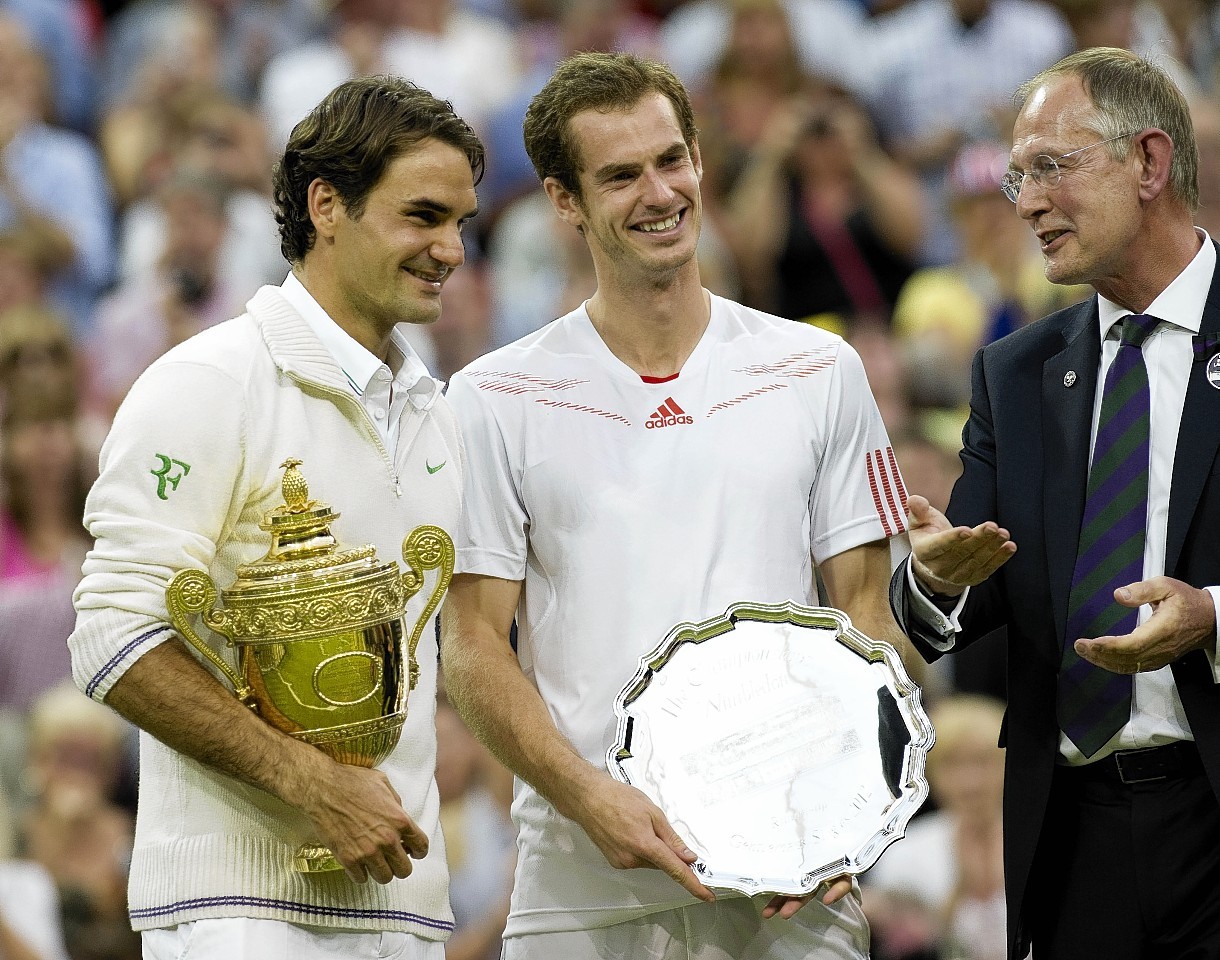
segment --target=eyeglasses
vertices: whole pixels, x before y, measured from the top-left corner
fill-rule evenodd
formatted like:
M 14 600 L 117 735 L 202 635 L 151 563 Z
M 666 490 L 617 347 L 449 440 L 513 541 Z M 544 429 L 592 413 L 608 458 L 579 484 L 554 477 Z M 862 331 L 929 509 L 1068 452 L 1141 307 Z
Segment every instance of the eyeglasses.
M 1061 162 L 1075 155 L 1098 146 L 1136 135 L 1139 131 L 1132 131 L 1091 144 L 1066 153 L 1056 158 L 1046 155 L 1035 156 L 1028 171 L 1009 170 L 1002 178 L 1000 184 L 1002 192 L 1013 203 L 1017 203 L 1025 177 L 1029 176 L 1044 189 L 1057 187 L 1061 181 L 1062 175 Z

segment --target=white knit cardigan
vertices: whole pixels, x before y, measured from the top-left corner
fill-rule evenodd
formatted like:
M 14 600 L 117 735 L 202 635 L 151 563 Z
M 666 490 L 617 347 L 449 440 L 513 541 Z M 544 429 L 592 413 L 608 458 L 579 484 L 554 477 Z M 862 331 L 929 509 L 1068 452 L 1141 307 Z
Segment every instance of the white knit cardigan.
M 257 523 L 281 502 L 282 461 L 299 457 L 311 498 L 330 503 L 341 515 L 331 530 L 346 547 L 374 543 L 380 560 L 400 562 L 403 537 L 418 525 L 430 522 L 453 532 L 458 520 L 464 463 L 457 428 L 439 387 L 427 406 L 404 411 L 395 463 L 333 358 L 275 287 L 263 287 L 249 303 L 246 314 L 206 331 L 170 351 L 143 374 L 122 406 L 102 451 L 100 476 L 87 502 L 85 522 L 97 542 L 85 562 L 76 597 L 78 621 L 70 640 L 76 682 L 99 701 L 135 660 L 174 634 L 166 619 L 165 587 L 174 574 L 189 567 L 206 571 L 222 591 L 234 581 L 238 566 L 264 557 L 270 539 Z M 382 765 L 410 814 L 430 837 L 430 851 L 406 880 L 355 885 L 342 872 L 303 876 L 290 868 L 298 844 L 312 839 L 306 818 L 272 796 L 218 773 L 141 733 L 139 808 L 130 883 L 130 913 L 135 929 L 162 927 L 200 918 L 257 917 L 342 928 L 407 931 L 432 940 L 446 940 L 453 927 L 436 785 L 434 716 L 437 652 L 434 630 L 428 623 L 419 646 L 420 682 L 408 699 L 408 716 L 398 749 Z M 420 616 L 435 575 L 409 604 L 408 626 Z M 233 658 L 223 639 L 201 629 L 221 655 Z

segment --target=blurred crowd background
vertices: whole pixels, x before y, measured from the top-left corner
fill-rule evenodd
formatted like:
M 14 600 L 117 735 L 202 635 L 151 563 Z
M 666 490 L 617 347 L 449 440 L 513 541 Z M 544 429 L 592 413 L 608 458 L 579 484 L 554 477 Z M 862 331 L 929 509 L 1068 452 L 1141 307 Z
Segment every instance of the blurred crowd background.
M 125 882 L 135 803 L 136 739 L 127 724 L 68 685 L 71 596 L 86 547 L 81 508 L 110 419 L 139 371 L 174 343 L 239 312 L 258 286 L 286 276 L 269 198 L 271 166 L 293 126 L 333 85 L 354 74 L 400 73 L 451 101 L 487 142 L 488 164 L 465 266 L 446 285 L 442 320 L 412 333 L 417 350 L 441 377 L 574 307 L 592 291 L 592 268 L 582 240 L 554 218 L 525 156 L 520 129 L 526 105 L 562 55 L 584 49 L 623 49 L 667 60 L 689 86 L 697 107 L 704 169 L 703 278 L 710 289 L 782 316 L 840 331 L 862 354 L 909 488 L 943 508 L 956 475 L 972 353 L 982 344 L 1090 292 L 1048 284 L 1031 234 L 997 187 L 1006 166 L 1015 86 L 1077 47 L 1126 46 L 1166 65 L 1192 100 L 1201 154 L 1202 226 L 1220 237 L 1220 10 L 1209 0 L 0 0 L 0 956 L 8 960 L 136 960 L 140 947 L 125 918 Z M 999 801 L 1003 757 L 995 744 L 1005 695 L 1002 638 L 930 669 L 924 691 L 939 733 L 929 764 L 934 799 L 863 881 L 877 959 L 990 960 L 1004 956 Z M 437 704 L 441 786 L 458 924 L 449 958 L 496 958 L 512 871 L 511 778 L 484 752 L 443 699 Z

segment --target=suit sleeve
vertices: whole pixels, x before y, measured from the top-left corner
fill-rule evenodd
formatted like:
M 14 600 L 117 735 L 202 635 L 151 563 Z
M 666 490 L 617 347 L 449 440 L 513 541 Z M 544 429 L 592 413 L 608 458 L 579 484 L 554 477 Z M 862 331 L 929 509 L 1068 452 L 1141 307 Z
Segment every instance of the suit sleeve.
M 985 347 L 976 353 L 972 366 L 972 386 L 969 417 L 963 430 L 961 456 L 963 472 L 955 484 L 947 510 L 948 519 L 954 524 L 972 527 L 998 517 L 998 461 L 987 352 Z M 958 650 L 1005 624 L 1005 610 L 1002 570 L 969 591 L 961 608 L 955 614 L 961 630 L 946 634 L 944 617 L 938 623 L 920 613 L 925 605 L 913 602 L 913 589 L 907 575 L 908 563 L 903 563 L 895 572 L 891 581 L 891 607 L 897 621 L 927 660 L 932 661 L 944 653 Z M 946 641 L 951 641 L 951 651 L 946 646 Z

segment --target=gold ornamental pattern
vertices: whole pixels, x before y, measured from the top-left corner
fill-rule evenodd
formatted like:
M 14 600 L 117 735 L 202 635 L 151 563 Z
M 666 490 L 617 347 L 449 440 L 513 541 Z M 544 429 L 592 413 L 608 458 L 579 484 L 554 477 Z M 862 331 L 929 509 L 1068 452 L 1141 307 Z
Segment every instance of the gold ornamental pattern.
M 253 644 L 279 642 L 285 639 L 301 639 L 342 629 L 358 630 L 384 621 L 390 616 L 400 614 L 406 605 L 407 593 L 400 578 L 395 577 L 364 586 L 353 587 L 342 584 L 323 589 L 320 596 L 287 595 L 280 598 L 260 598 L 257 603 L 248 606 L 239 601 L 204 613 L 204 622 L 214 631 L 227 635 L 236 643 Z

